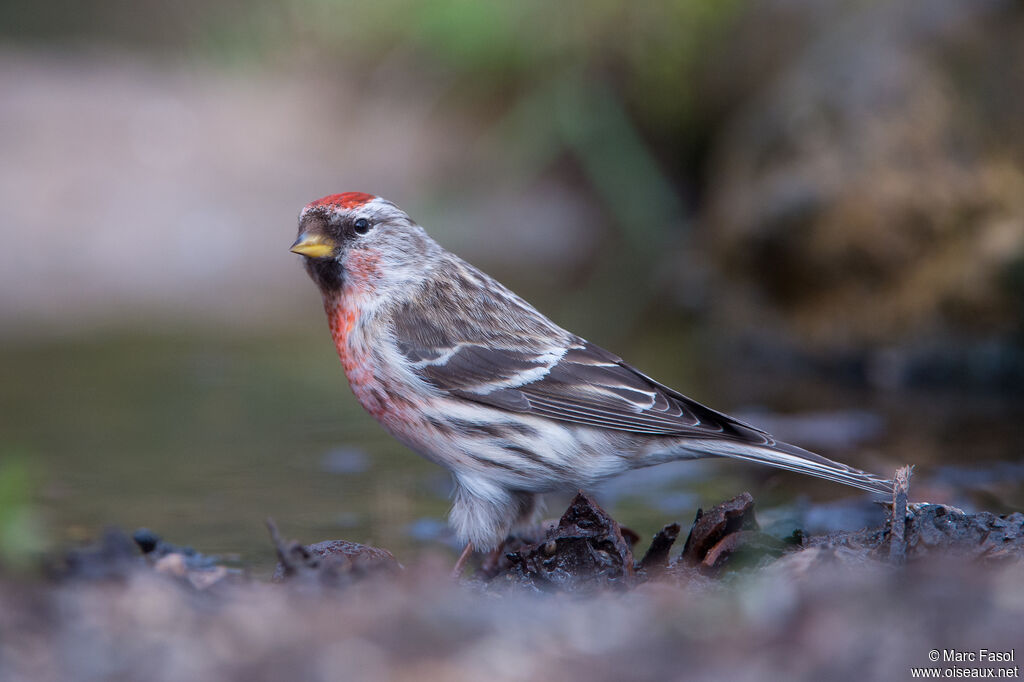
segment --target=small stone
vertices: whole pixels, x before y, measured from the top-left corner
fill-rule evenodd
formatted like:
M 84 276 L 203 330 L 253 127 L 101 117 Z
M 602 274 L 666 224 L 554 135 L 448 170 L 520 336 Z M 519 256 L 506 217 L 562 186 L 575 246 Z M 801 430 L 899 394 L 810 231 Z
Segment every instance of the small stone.
M 146 528 L 139 528 L 134 533 L 132 537 L 135 542 L 144 554 L 149 554 L 157 547 L 160 541 L 160 537 L 152 531 Z
M 216 566 L 213 570 L 192 571 L 188 572 L 187 576 L 190 583 L 198 590 L 204 590 L 209 588 L 224 579 L 229 575 L 229 571 L 223 566 Z
M 154 568 L 157 572 L 172 575 L 178 577 L 184 577 L 187 573 L 187 567 L 184 555 L 177 553 L 171 553 L 162 557 L 155 563 Z

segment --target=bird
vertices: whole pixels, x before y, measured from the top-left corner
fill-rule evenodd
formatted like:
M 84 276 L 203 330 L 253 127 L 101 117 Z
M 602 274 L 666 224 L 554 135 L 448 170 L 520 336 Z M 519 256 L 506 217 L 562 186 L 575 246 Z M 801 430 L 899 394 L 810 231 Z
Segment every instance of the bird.
M 394 203 L 366 192 L 343 192 L 312 201 L 300 212 L 297 237 L 289 250 L 301 255 L 307 272 L 320 291 L 332 338 L 355 398 L 391 435 L 414 451 L 449 470 L 455 482 L 449 523 L 465 547 L 456 565 L 456 575 L 473 551 L 496 552 L 513 529 L 534 521 L 539 496 L 552 491 L 585 489 L 627 471 L 682 459 L 724 457 L 755 462 L 826 479 L 882 495 L 892 495 L 893 482 L 776 439 L 763 430 L 708 407 L 651 378 L 616 355 L 557 325 L 510 289 L 441 246 Z

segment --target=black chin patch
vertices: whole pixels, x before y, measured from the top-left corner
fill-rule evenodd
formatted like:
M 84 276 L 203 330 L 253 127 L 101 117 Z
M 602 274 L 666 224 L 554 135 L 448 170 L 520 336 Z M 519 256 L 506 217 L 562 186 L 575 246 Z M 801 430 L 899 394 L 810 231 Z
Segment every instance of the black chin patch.
M 305 258 L 305 267 L 310 276 L 320 289 L 325 292 L 340 291 L 344 282 L 344 272 L 340 263 L 332 258 Z

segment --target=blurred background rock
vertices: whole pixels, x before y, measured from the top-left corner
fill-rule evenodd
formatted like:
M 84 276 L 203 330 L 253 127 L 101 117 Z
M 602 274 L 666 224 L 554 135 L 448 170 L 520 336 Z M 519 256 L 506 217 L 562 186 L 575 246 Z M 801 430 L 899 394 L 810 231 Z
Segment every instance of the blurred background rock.
M 394 199 L 448 248 L 498 276 L 567 327 L 630 358 L 651 374 L 723 409 L 766 406 L 772 411 L 866 408 L 885 415 L 887 442 L 849 440 L 848 449 L 875 448 L 861 466 L 940 460 L 959 466 L 965 449 L 978 459 L 1020 459 L 1019 392 L 1024 370 L 1024 8 L 1011 0 L 901 2 L 684 0 L 639 5 L 613 0 L 562 3 L 386 0 L 367 4 L 325 0 L 183 1 L 0 3 L 0 401 L 0 456 L 17 457 L 19 477 L 40 482 L 35 501 L 61 518 L 54 524 L 65 537 L 122 513 L 125 525 L 175 526 L 230 546 L 236 529 L 223 514 L 276 514 L 333 536 L 351 526 L 353 538 L 394 547 L 411 513 L 438 519 L 446 505 L 432 469 L 392 445 L 350 401 L 325 334 L 317 295 L 288 249 L 300 206 L 327 193 L 360 189 Z M 373 454 L 367 481 L 321 480 L 323 453 L 354 445 Z M 836 383 L 886 392 L 840 396 Z M 914 393 L 920 387 L 942 386 L 944 394 Z
M 1020 346 L 1024 324 L 1024 17 L 1020 4 L 1000 2 L 939 2 L 826 3 L 761 2 L 741 19 L 724 64 L 740 77 L 726 80 L 718 97 L 729 118 L 715 134 L 716 143 L 707 168 L 708 199 L 701 208 L 703 236 L 714 251 L 722 281 L 713 315 L 741 334 L 777 335 L 777 343 L 807 352 L 866 360 L 866 378 L 886 383 L 966 381 L 1016 386 L 1021 378 Z M 758 41 L 766 33 L 787 39 Z

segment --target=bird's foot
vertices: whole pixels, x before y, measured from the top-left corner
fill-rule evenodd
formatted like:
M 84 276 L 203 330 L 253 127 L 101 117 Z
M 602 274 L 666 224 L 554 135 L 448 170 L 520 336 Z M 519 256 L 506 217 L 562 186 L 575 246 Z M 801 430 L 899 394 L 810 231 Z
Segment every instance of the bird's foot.
M 461 577 L 466 564 L 474 549 L 472 542 L 468 542 L 456 562 L 452 570 L 451 576 L 453 580 L 459 580 Z

